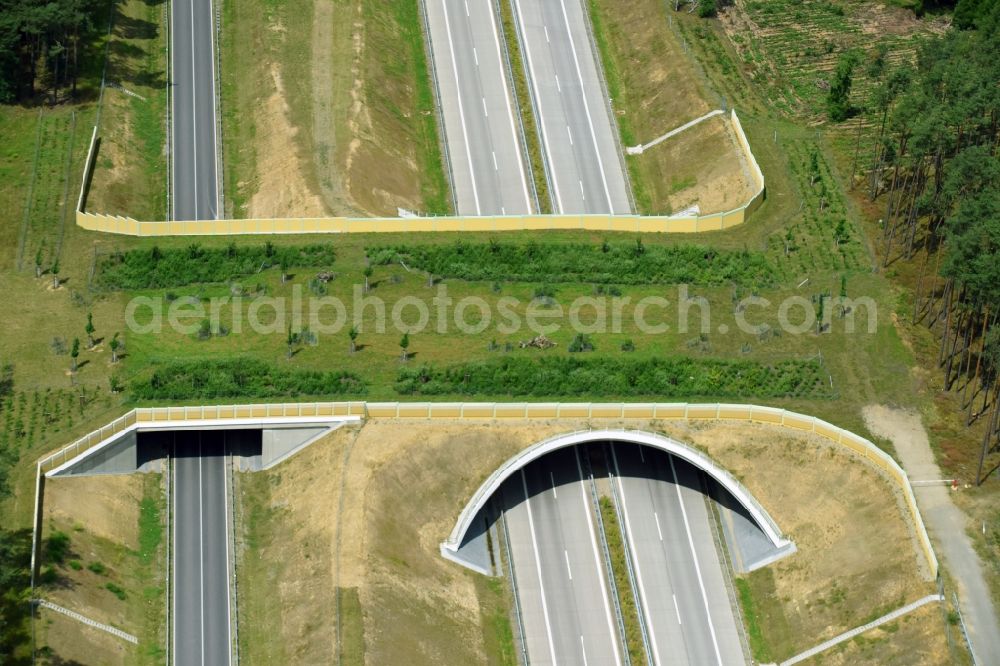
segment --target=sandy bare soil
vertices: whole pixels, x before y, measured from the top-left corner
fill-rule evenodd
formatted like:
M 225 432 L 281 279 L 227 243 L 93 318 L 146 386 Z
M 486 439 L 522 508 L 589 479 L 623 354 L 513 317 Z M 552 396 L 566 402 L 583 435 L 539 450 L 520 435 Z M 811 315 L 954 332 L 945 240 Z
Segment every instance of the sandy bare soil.
M 267 643 L 254 653 L 282 660 L 309 655 L 320 660 L 345 649 L 349 658 L 363 648 L 365 663 L 487 663 L 484 613 L 475 575 L 439 557 L 439 547 L 464 504 L 489 473 L 515 452 L 550 435 L 589 427 L 588 423 L 469 422 L 459 425 L 374 419 L 355 431 L 344 428 L 260 477 L 270 490 L 266 507 L 243 512 L 243 522 L 256 523 L 257 537 L 270 536 L 257 556 L 283 569 L 282 578 L 241 587 L 241 616 L 245 604 L 269 605 Z M 774 565 L 775 597 L 796 645 L 804 649 L 863 622 L 877 610 L 894 608 L 928 593 L 930 587 L 921 580 L 911 536 L 891 488 L 870 466 L 820 440 L 763 426 L 700 422 L 691 424 L 634 422 L 622 425 L 667 431 L 705 450 L 741 478 L 798 545 L 799 553 Z M 314 619 L 328 615 L 336 603 L 322 596 L 338 589 L 358 593 L 364 642 L 341 647 L 333 630 Z M 329 652 L 306 652 L 304 646 L 315 638 Z M 326 567 L 329 579 L 322 581 L 320 569 Z M 352 622 L 345 609 L 342 623 Z
M 71 477 L 48 479 L 45 485 L 44 518 L 46 523 L 74 526 L 86 524 L 87 531 L 95 536 L 131 546 L 137 543 L 139 504 L 142 494 L 142 481 L 139 475 Z
M 776 655 L 783 659 L 934 591 L 934 586 L 922 579 L 922 557 L 917 550 L 901 505 L 888 481 L 862 460 L 816 436 L 796 434 L 769 426 L 695 421 L 691 425 L 665 424 L 666 432 L 702 448 L 743 482 L 796 544 L 799 552 L 768 567 L 774 578 L 774 600 L 779 602 L 788 633 L 786 643 L 792 652 Z
M 948 648 L 942 626 L 941 608 L 934 603 L 918 609 L 912 613 L 839 645 L 803 663 L 807 665 L 840 666 L 868 665 L 875 666 L 932 666 L 950 662 Z
M 306 166 L 295 138 L 298 130 L 291 122 L 280 70 L 278 64 L 272 64 L 270 72 L 273 83 L 273 89 L 257 110 L 257 140 L 256 145 L 258 184 L 248 203 L 247 216 L 253 218 L 288 217 L 319 217 L 327 213 L 321 198 L 310 190 L 306 180 Z
M 671 192 L 668 198 L 671 209 L 676 213 L 696 204 L 702 214 L 728 211 L 745 204 L 753 193 L 746 162 L 733 134 L 726 116 L 716 116 L 670 138 L 643 154 L 642 158 L 654 159 L 660 163 Z M 687 182 L 691 185 L 679 187 Z

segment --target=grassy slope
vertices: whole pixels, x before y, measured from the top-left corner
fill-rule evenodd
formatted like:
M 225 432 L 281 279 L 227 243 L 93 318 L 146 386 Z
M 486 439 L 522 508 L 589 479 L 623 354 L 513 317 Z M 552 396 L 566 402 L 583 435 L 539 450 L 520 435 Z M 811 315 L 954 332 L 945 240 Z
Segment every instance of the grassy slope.
M 109 50 L 107 80 L 141 97 L 129 95 L 117 88 L 106 88 L 98 133 L 101 141 L 87 203 L 88 210 L 125 215 L 140 219 L 164 219 L 166 214 L 166 192 L 167 174 L 165 154 L 167 94 L 165 5 L 164 1 L 129 0 L 117 5 Z M 91 135 L 87 126 L 81 133 L 81 142 L 86 143 Z
M 396 214 L 396 204 L 437 215 L 450 211 L 450 198 L 438 137 L 437 119 L 417 0 L 370 3 L 294 0 L 288 4 L 266 0 L 230 1 L 223 2 L 224 29 L 221 42 L 221 96 L 227 194 L 232 216 L 245 217 L 247 202 L 257 189 L 262 165 L 257 126 L 263 91 L 273 91 L 273 68 L 282 79 L 297 151 L 305 163 L 305 182 L 312 192 L 322 192 L 325 204 L 337 214 Z M 318 108 L 316 85 L 334 86 L 322 103 L 331 106 Z M 321 15 L 332 27 L 314 25 L 317 5 L 323 3 Z M 246 57 L 248 52 L 266 54 L 263 58 Z
M 86 516 L 76 515 L 72 521 L 50 520 L 45 527 L 47 538 L 59 531 L 68 537 L 68 555 L 62 561 L 53 561 L 49 546 L 44 550 L 40 565 L 41 595 L 64 605 L 76 602 L 99 611 L 98 619 L 120 627 L 136 636 L 139 641 L 137 646 L 127 645 L 125 650 L 113 649 L 106 653 L 99 651 L 91 656 L 101 662 L 152 665 L 165 664 L 166 618 L 165 582 L 166 550 L 165 515 L 166 505 L 161 474 L 148 474 L 138 481 L 140 491 L 136 543 L 124 543 L 88 532 L 82 521 Z M 90 652 L 92 636 L 83 631 L 77 635 L 78 625 L 72 624 L 57 635 L 42 630 L 37 647 L 45 653 L 53 643 L 69 653 L 51 655 L 70 660 Z M 61 595 L 68 595 L 65 602 Z

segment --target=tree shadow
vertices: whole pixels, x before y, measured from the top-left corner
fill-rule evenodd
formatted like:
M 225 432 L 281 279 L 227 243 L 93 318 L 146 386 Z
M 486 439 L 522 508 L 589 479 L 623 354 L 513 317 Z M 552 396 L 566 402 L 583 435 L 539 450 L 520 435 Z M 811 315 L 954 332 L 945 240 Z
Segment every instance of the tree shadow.
M 118 13 L 115 18 L 115 27 L 114 32 L 117 37 L 134 40 L 153 40 L 159 35 L 159 25 L 156 23 Z

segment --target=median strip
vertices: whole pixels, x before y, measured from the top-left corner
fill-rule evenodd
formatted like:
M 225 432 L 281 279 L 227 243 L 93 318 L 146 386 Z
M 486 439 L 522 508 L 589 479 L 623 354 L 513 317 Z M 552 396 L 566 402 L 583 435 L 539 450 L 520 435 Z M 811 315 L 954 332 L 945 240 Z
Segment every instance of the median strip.
M 529 169 L 533 182 L 540 214 L 552 214 L 552 205 L 540 143 L 539 132 L 531 100 L 524 66 L 518 42 L 512 7 L 509 0 L 498 0 L 504 49 L 514 90 L 515 111 L 520 115 L 523 132 L 524 149 L 527 153 Z

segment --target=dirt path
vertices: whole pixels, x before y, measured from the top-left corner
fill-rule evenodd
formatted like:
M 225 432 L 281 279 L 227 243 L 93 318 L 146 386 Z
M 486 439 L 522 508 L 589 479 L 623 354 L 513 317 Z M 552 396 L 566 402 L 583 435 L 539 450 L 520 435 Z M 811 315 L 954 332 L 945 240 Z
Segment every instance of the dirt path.
M 1000 624 L 990 598 L 981 562 L 966 533 L 968 517 L 957 508 L 950 498 L 948 486 L 923 486 L 914 488 L 916 499 L 938 553 L 942 556 L 950 574 L 957 582 L 960 600 L 978 663 L 987 664 L 1000 664 Z M 941 473 L 934 459 L 927 434 L 916 412 L 875 405 L 864 408 L 865 423 L 873 434 L 892 440 L 900 462 L 912 480 L 941 479 Z

